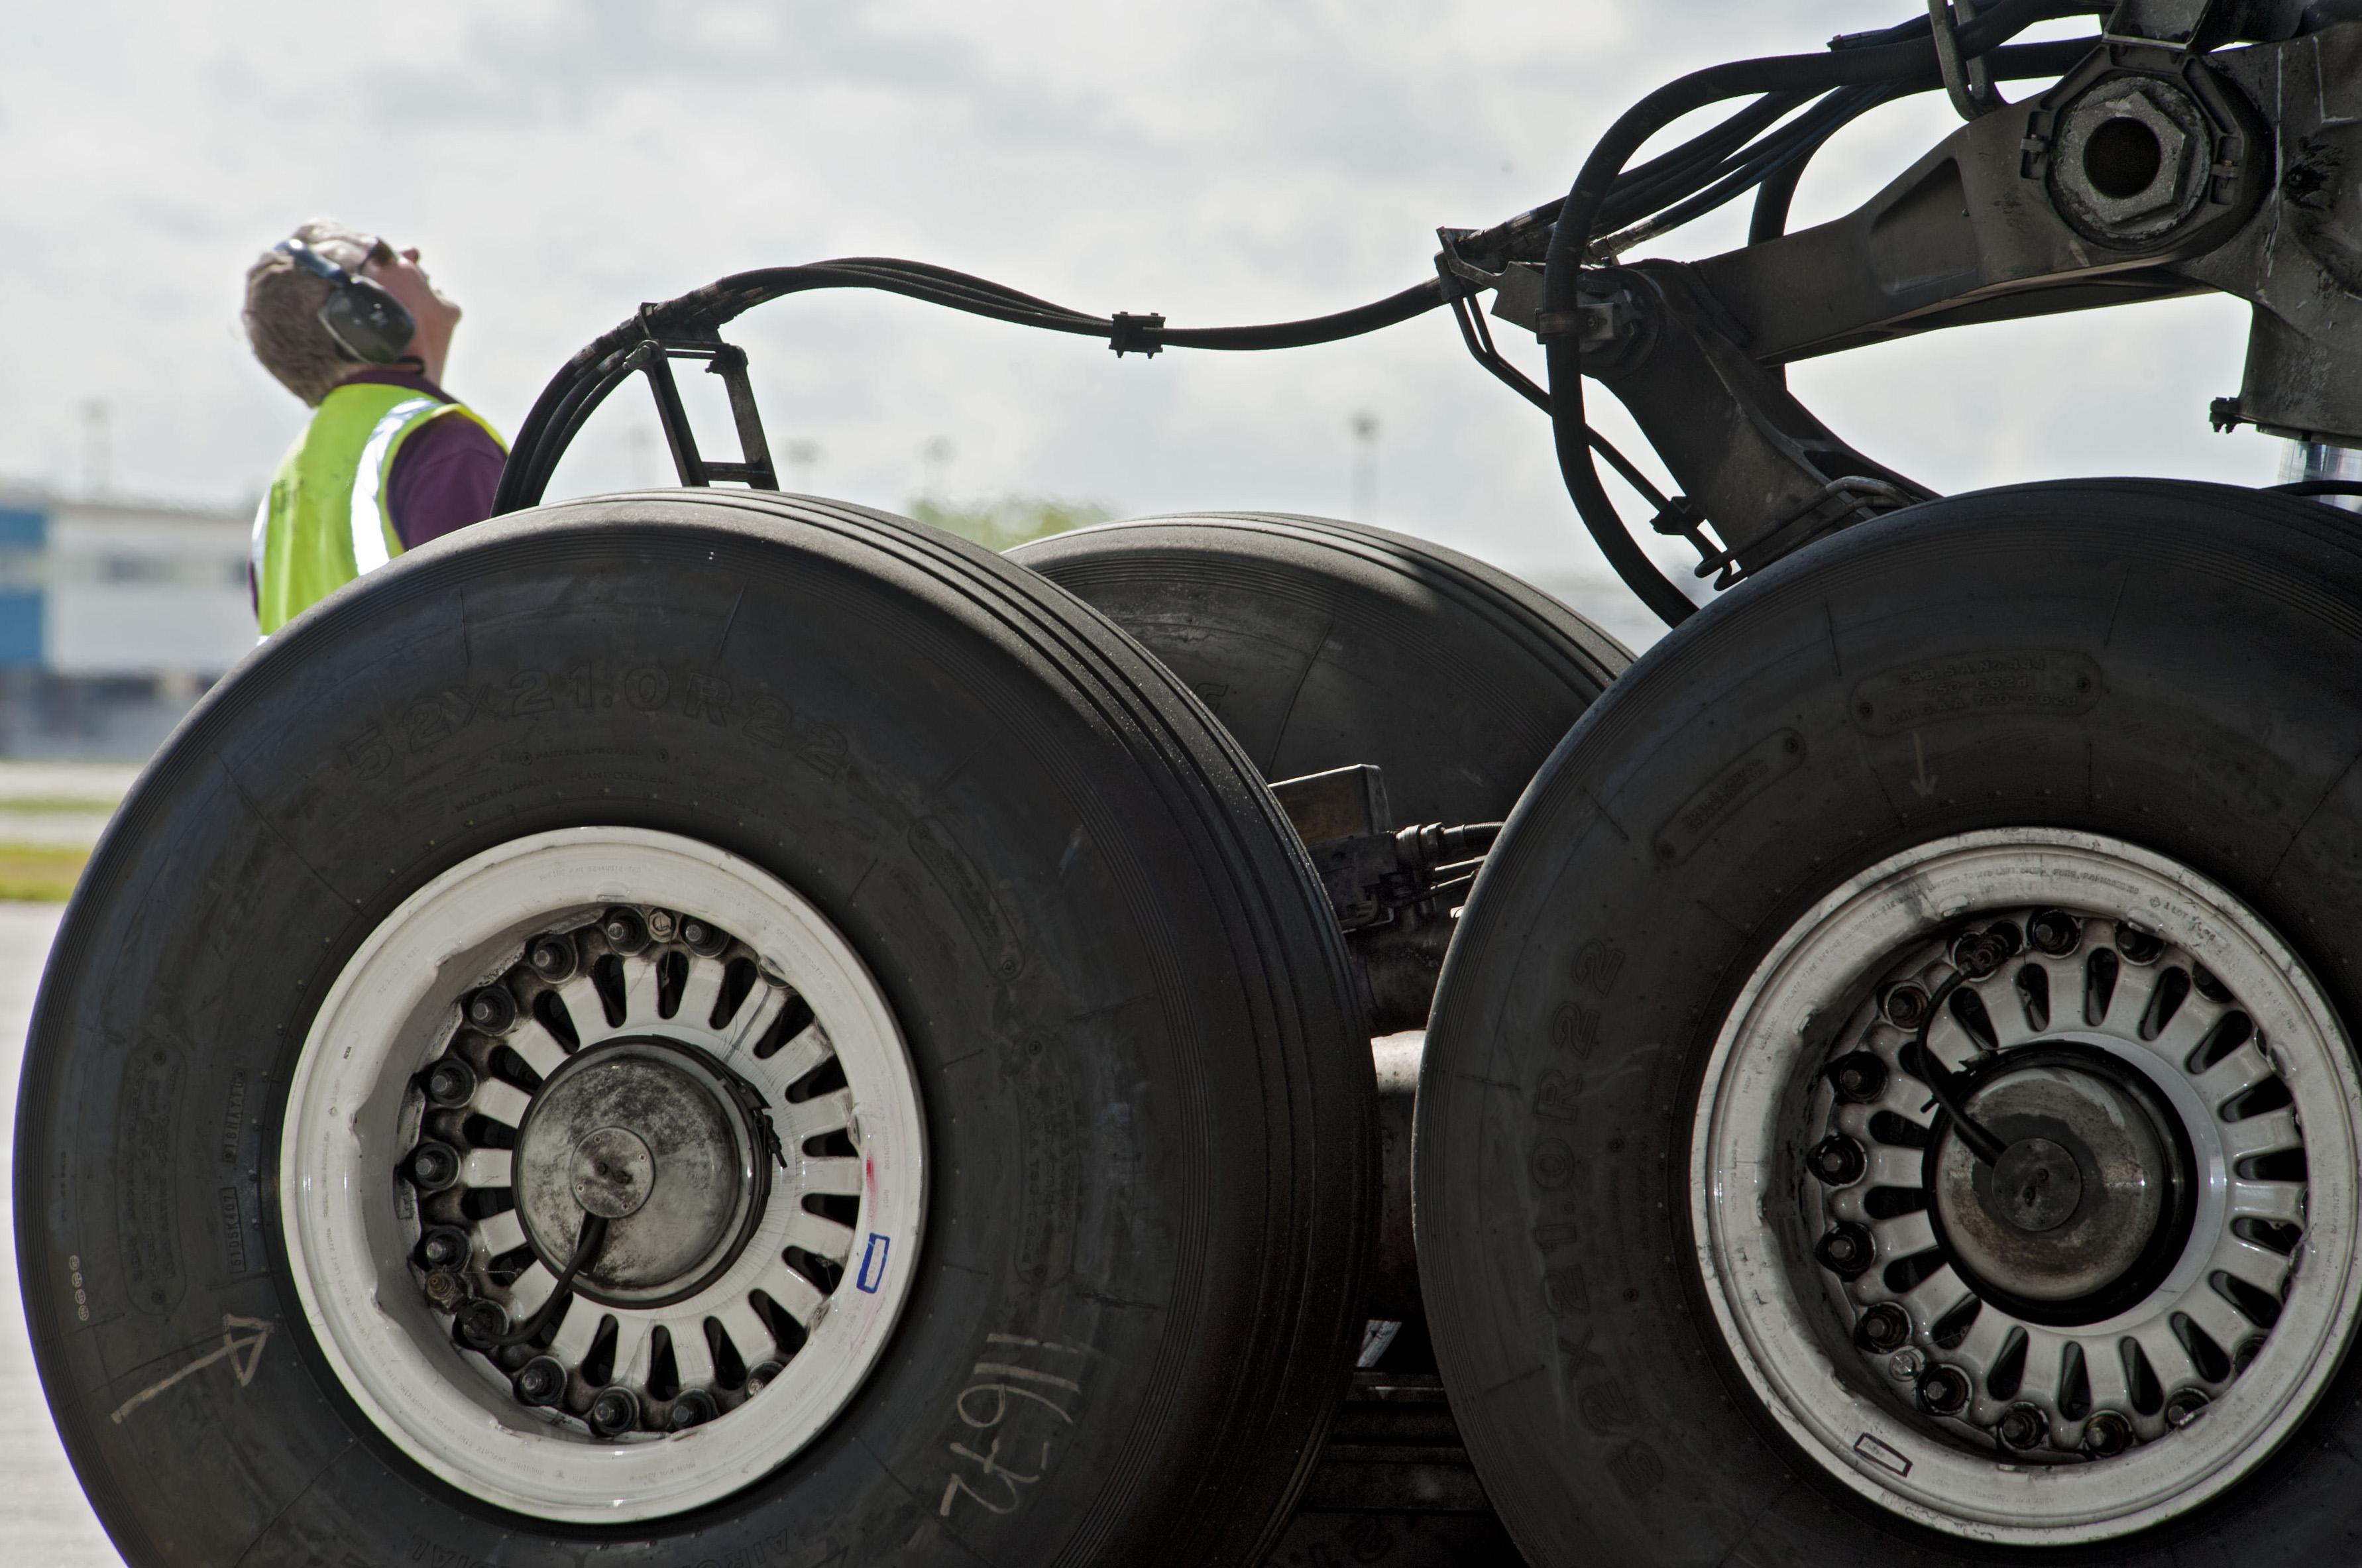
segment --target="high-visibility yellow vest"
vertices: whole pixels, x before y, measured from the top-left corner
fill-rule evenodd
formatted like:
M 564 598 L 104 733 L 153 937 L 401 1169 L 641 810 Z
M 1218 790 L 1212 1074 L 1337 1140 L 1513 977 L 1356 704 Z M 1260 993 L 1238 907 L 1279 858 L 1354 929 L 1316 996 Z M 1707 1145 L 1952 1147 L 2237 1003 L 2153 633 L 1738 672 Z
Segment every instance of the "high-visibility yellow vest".
M 337 588 L 403 553 L 403 547 L 388 511 L 388 481 L 401 446 L 435 419 L 470 419 L 499 439 L 489 425 L 464 405 L 441 401 L 405 387 L 354 381 L 332 389 L 281 463 L 254 520 L 251 551 L 260 630 L 267 635 Z

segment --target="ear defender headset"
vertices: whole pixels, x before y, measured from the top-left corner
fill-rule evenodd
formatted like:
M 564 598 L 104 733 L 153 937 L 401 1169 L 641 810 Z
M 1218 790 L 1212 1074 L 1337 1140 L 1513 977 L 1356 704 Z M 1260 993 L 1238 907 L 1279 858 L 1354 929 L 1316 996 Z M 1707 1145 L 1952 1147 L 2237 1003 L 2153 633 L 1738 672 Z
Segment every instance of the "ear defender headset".
M 299 266 L 327 282 L 332 288 L 327 301 L 317 313 L 317 319 L 342 350 L 355 360 L 380 365 L 392 363 L 403 357 L 415 332 L 415 322 L 405 307 L 380 284 L 357 275 L 326 258 L 300 237 L 291 236 L 273 248 Z

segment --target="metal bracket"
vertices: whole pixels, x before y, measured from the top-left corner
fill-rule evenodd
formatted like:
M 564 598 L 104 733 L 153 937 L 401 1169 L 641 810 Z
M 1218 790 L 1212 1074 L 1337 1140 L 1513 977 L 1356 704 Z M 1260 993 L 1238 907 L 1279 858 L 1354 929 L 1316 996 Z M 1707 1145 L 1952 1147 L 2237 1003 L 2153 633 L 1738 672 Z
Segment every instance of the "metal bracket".
M 715 338 L 705 341 L 664 340 L 652 337 L 631 351 L 624 367 L 646 374 L 681 486 L 707 487 L 718 480 L 741 482 L 756 490 L 778 491 L 779 487 L 747 372 L 745 350 Z M 707 371 L 723 379 L 743 458 L 735 463 L 709 460 L 701 454 L 669 364 L 675 359 L 707 360 Z

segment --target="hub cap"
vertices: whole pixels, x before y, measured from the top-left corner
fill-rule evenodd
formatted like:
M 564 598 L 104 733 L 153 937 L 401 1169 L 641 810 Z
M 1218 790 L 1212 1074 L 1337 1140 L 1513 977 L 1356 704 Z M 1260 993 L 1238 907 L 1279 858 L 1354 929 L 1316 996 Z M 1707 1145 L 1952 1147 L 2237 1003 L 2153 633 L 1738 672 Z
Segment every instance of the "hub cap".
M 914 1262 L 923 1200 L 923 1138 L 910 1062 L 885 999 L 844 940 L 795 892 L 754 866 L 690 840 L 639 830 L 586 828 L 520 839 L 456 867 L 409 900 L 362 944 L 322 1005 L 295 1072 L 280 1162 L 288 1261 L 321 1350 L 362 1411 L 412 1458 L 453 1485 L 498 1506 L 557 1521 L 622 1522 L 662 1517 L 717 1500 L 785 1463 L 847 1405 L 890 1338 Z
M 1888 1508 L 1971 1540 L 2045 1545 L 2110 1539 L 2168 1518 L 2233 1485 L 2301 1419 L 2349 1339 L 2356 1317 L 2356 1130 L 2362 1094 L 2344 1032 L 2301 965 L 2252 911 L 2183 867 L 2094 835 L 2022 830 L 1966 835 L 1901 855 L 1833 892 L 1781 939 L 1744 990 L 1710 1061 L 1693 1141 L 1693 1219 L 1714 1314 L 1748 1382 L 1816 1464 Z

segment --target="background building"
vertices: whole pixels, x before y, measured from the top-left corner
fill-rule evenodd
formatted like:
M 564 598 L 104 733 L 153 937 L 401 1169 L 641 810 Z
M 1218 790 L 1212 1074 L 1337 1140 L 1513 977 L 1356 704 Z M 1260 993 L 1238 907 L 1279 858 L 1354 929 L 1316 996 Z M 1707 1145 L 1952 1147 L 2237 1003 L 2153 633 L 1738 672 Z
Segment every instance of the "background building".
M 112 499 L 66 501 L 33 493 L 0 491 L 0 756 L 144 760 L 202 693 L 255 645 L 257 635 L 246 579 L 250 518 L 229 513 L 177 509 Z

